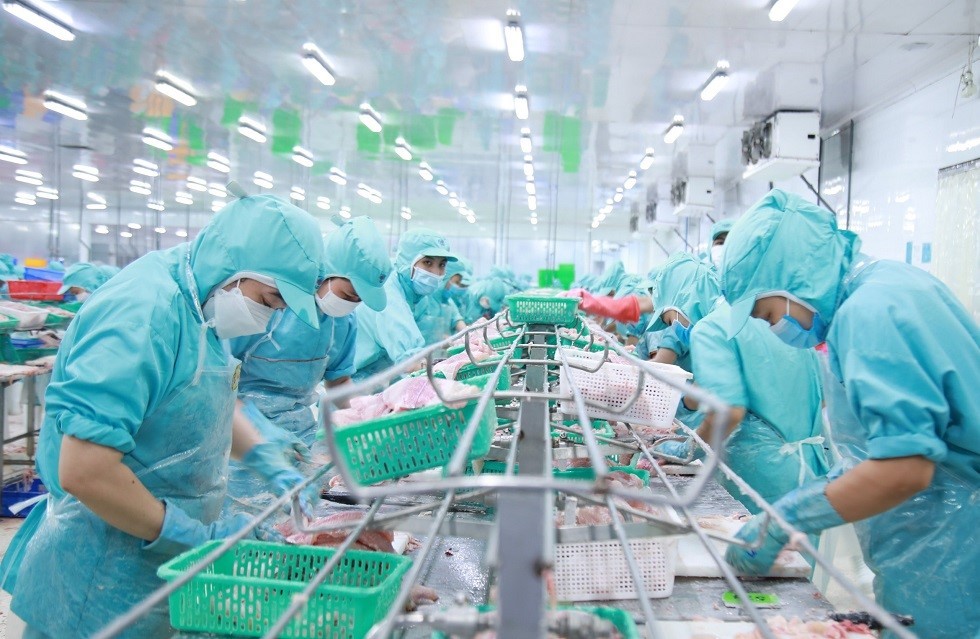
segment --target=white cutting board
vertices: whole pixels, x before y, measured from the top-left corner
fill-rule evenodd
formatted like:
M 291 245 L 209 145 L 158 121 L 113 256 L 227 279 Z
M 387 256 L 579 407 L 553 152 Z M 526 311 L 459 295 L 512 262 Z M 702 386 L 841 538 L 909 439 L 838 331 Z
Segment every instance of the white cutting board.
M 740 633 L 749 633 L 755 628 L 754 624 L 746 622 L 701 621 L 659 621 L 656 626 L 661 632 L 663 639 L 733 639 Z M 868 635 L 853 633 L 849 633 L 845 636 L 849 639 L 868 639 Z
M 723 576 L 719 567 L 697 536 L 692 533 L 681 537 L 678 546 L 678 557 L 676 567 L 676 576 L 699 577 L 712 577 L 719 578 Z M 775 564 L 768 575 L 773 577 L 808 578 L 811 572 L 811 567 L 799 552 L 790 552 L 790 561 L 786 564 Z M 745 522 L 741 522 L 718 518 L 715 522 L 725 529 L 710 531 L 718 534 L 733 537 Z M 708 539 L 718 551 L 719 555 L 723 557 L 729 544 L 713 539 Z

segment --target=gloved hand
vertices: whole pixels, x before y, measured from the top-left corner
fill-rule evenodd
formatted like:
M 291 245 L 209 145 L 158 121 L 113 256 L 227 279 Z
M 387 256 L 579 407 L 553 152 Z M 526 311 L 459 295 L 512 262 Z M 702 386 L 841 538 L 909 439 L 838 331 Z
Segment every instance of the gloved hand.
M 306 479 L 288 461 L 277 444 L 269 442 L 262 442 L 252 447 L 241 460 L 244 465 L 264 479 L 275 494 L 280 495 L 291 490 Z M 312 517 L 313 507 L 313 499 L 318 487 L 312 484 L 300 493 L 299 498 L 301 511 L 308 517 Z M 284 507 L 287 512 L 291 511 L 290 503 Z
M 699 446 L 695 445 L 693 438 L 687 438 L 681 441 L 673 440 L 665 441 L 656 445 L 652 451 L 677 458 L 687 463 L 703 458 L 705 455 L 704 450 Z
M 254 520 L 250 515 L 243 513 L 220 519 L 210 524 L 206 524 L 189 516 L 183 509 L 164 499 L 165 513 L 162 529 L 157 539 L 144 544 L 144 550 L 174 556 L 208 541 L 226 538 L 238 532 L 250 524 Z M 256 529 L 253 529 L 245 539 L 256 539 Z
M 825 491 L 828 481 L 823 479 L 805 485 L 789 493 L 775 503 L 774 508 L 789 524 L 805 534 L 815 533 L 846 523 L 826 498 Z M 729 546 L 725 555 L 725 560 L 742 573 L 760 575 L 769 571 L 779 553 L 789 540 L 789 536 L 776 522 L 770 521 L 766 531 L 766 536 L 761 547 L 755 550 L 750 550 L 736 546 Z M 758 540 L 765 514 L 756 515 L 738 531 L 735 537 L 750 544 Z
M 242 412 L 251 422 L 266 442 L 278 444 L 285 455 L 290 458 L 294 456 L 296 460 L 306 463 L 311 463 L 312 457 L 310 449 L 297 437 L 292 433 L 269 420 L 255 405 L 252 401 L 246 400 L 243 404 Z
M 576 289 L 573 296 L 580 297 L 579 308 L 585 313 L 615 320 L 619 322 L 631 324 L 640 321 L 640 310 L 638 298 L 633 294 L 616 299 L 604 296 L 596 297 L 582 289 Z

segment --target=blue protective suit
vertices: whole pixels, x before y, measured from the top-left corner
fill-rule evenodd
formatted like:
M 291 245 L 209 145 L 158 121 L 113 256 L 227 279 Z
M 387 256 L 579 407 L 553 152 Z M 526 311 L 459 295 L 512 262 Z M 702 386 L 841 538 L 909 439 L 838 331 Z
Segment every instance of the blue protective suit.
M 673 308 L 685 315 L 692 324 L 689 359 L 696 383 L 731 405 L 744 408 L 747 412 L 741 424 L 729 437 L 725 445 L 727 461 L 731 468 L 770 503 L 814 477 L 823 476 L 827 470 L 822 434 L 820 373 L 815 353 L 792 348 L 784 344 L 761 322 L 753 322 L 732 341 L 727 338 L 730 308 L 721 301 L 717 280 L 711 267 L 687 254 L 677 254 L 664 265 L 656 283 L 654 302 L 658 312 Z M 723 476 L 719 476 L 722 484 L 754 514 L 760 509 Z M 662 346 L 672 348 L 675 336 L 668 330 L 662 338 Z M 659 316 L 653 329 L 667 327 Z M 685 418 L 682 410 L 679 415 L 688 426 L 695 420 Z
M 606 269 L 596 285 L 595 295 L 608 295 L 615 292 L 619 288 L 627 274 L 624 265 L 622 261 L 616 261 Z
M 506 297 L 509 292 L 507 285 L 503 281 L 492 278 L 487 278 L 477 282 L 469 290 L 469 308 L 463 311 L 464 320 L 468 325 L 482 318 L 489 318 L 495 316 L 504 306 Z M 486 308 L 481 302 L 486 301 Z
M 112 275 L 105 267 L 85 262 L 80 262 L 73 265 L 66 270 L 59 293 L 63 294 L 73 287 L 76 287 L 84 289 L 91 293 L 107 282 Z
M 975 604 L 980 588 L 980 544 L 975 543 L 980 517 L 980 330 L 946 286 L 922 270 L 899 262 L 875 261 L 858 254 L 860 241 L 855 234 L 837 229 L 834 215 L 798 197 L 774 190 L 738 221 L 727 239 L 723 280 L 728 298 L 733 302 L 731 331 L 739 331 L 759 294 L 785 290 L 812 305 L 829 325 L 826 333 L 829 375 L 825 384 L 831 435 L 842 460 L 830 475 L 836 476 L 864 460 L 922 456 L 936 463 L 930 486 L 891 510 L 854 524 L 868 565 L 875 574 L 875 600 L 889 611 L 915 616 L 915 635 L 929 639 L 973 637 L 980 631 L 980 608 Z
M 423 297 L 416 306 L 414 313 L 415 319 L 426 345 L 430 345 L 443 340 L 454 334 L 457 323 L 463 319 L 458 307 L 446 289 L 440 289 L 434 295 Z
M 162 585 L 155 570 L 171 556 L 145 549 L 148 543 L 111 526 L 61 488 L 58 471 L 62 437 L 68 435 L 121 451 L 123 461 L 154 496 L 176 505 L 207 524 L 218 517 L 224 495 L 238 367 L 214 332 L 205 325 L 201 305 L 218 284 L 242 270 L 266 274 L 313 296 L 323 247 L 318 224 L 310 215 L 276 198 L 262 196 L 233 201 L 191 243 L 145 255 L 101 288 L 98 295 L 84 305 L 66 331 L 46 394 L 46 416 L 42 425 L 37 460 L 38 471 L 51 495 L 35 507 L 12 542 L 2 564 L 3 588 L 13 593 L 12 608 L 29 625 L 27 636 L 59 638 L 91 635 Z M 166 604 L 160 606 L 119 636 L 139 639 L 171 636 Z

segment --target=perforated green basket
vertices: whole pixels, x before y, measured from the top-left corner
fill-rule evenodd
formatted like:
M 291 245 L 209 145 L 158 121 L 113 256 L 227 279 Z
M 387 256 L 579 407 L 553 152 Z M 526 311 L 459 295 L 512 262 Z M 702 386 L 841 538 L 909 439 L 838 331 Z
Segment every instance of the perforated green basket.
M 401 478 L 416 472 L 440 467 L 448 463 L 457 447 L 460 437 L 477 406 L 477 401 L 473 400 L 459 408 L 437 405 L 390 415 L 369 421 L 339 428 L 335 432 L 337 445 L 357 482 L 370 484 L 389 479 Z M 485 456 L 489 450 L 496 427 L 496 414 L 492 403 L 484 410 L 467 460 L 479 459 Z
M 170 623 L 175 629 L 247 637 L 261 637 L 285 611 L 317 572 L 337 552 L 332 548 L 289 545 L 243 540 L 224 553 L 218 560 L 169 596 Z M 356 639 L 365 636 L 371 627 L 387 613 L 397 594 L 403 576 L 411 564 L 411 559 L 389 553 L 349 550 L 324 582 L 310 597 L 307 604 L 279 636 L 287 638 Z M 220 545 L 222 541 L 211 541 L 184 553 L 162 565 L 156 573 L 163 579 L 171 582 Z
M 474 364 L 467 364 L 459 368 L 456 374 L 455 380 L 468 383 L 485 377 L 484 385 L 492 374 L 500 357 L 487 359 L 480 363 L 493 363 L 493 366 L 478 366 Z M 501 373 L 497 385 L 497 390 L 509 390 L 511 387 L 511 368 L 508 364 Z
M 511 295 L 506 298 L 510 311 L 511 322 L 530 324 L 570 325 L 576 321 L 576 310 L 580 301 L 576 298 L 555 297 L 521 293 Z

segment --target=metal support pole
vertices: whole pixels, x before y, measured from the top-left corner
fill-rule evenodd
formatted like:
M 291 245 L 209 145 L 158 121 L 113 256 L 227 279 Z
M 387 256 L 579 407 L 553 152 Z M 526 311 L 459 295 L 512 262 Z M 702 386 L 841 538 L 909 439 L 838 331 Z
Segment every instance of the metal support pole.
M 500 599 L 498 636 L 522 638 L 546 637 L 546 611 L 547 607 L 546 576 L 553 566 L 554 531 L 552 518 L 553 492 L 547 489 L 537 492 L 507 492 L 500 495 L 498 515 L 499 529 L 498 549 L 506 549 L 508 560 L 499 562 L 498 585 Z M 519 420 L 523 439 L 518 450 L 518 462 L 521 474 L 551 477 L 552 471 L 548 400 L 535 398 L 522 401 Z M 526 374 L 526 387 L 528 391 L 539 393 L 547 389 L 547 366 L 542 364 L 528 364 Z M 543 359 L 546 354 L 544 335 L 533 335 L 531 349 L 532 359 Z M 532 332 L 544 327 L 531 327 Z

